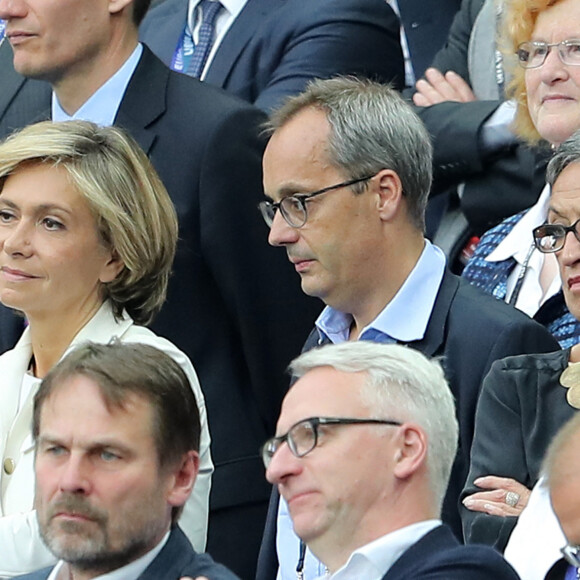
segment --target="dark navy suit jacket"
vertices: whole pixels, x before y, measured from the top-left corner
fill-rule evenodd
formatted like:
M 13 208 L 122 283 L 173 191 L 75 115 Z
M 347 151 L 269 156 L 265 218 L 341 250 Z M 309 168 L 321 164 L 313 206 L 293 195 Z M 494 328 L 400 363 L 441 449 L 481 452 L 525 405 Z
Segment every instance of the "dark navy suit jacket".
M 439 526 L 427 534 L 403 553 L 381 580 L 518 580 L 519 576 L 500 554 L 490 548 L 482 546 L 464 546 L 459 543 L 447 526 Z
M 398 89 L 404 85 L 404 66 L 400 44 L 398 19 L 384 0 L 249 0 L 228 30 L 209 66 L 205 81 L 221 87 L 265 110 L 274 109 L 287 96 L 299 93 L 311 78 L 325 78 L 339 74 L 353 74 L 393 83 Z M 165 0 L 150 10 L 141 26 L 141 37 L 166 64 L 170 64 L 184 28 L 188 4 L 188 0 Z
M 177 527 L 172 530 L 167 542 L 156 558 L 136 580 L 177 580 L 182 576 L 186 575 L 194 578 L 200 575 L 205 576 L 211 580 L 240 580 L 237 576 L 225 567 L 217 563 L 207 554 L 197 554 L 182 531 Z M 48 568 L 33 573 L 17 577 L 22 580 L 46 580 L 53 569 Z
M 404 27 L 414 72 L 416 79 L 421 78 L 427 68 L 431 65 L 435 53 L 444 46 L 447 39 L 448 32 L 454 17 L 460 6 L 462 0 L 437 0 L 436 7 L 426 8 L 425 0 L 399 0 L 398 4 L 401 21 Z
M 443 506 L 442 520 L 451 526 L 457 537 L 463 536 L 458 507 L 458 499 L 468 473 L 476 407 L 482 382 L 494 361 L 514 354 L 525 353 L 548 352 L 560 349 L 559 345 L 545 328 L 521 312 L 471 286 L 468 282 L 446 271 L 439 290 L 424 338 L 407 344 L 428 356 L 442 356 L 441 362 L 455 399 L 459 428 L 459 447 Z M 275 545 L 278 498 L 275 488 L 271 500 L 259 559 L 257 580 L 268 580 L 274 577 L 278 565 Z M 318 333 L 315 329 L 309 337 L 303 349 L 307 350 L 318 345 Z

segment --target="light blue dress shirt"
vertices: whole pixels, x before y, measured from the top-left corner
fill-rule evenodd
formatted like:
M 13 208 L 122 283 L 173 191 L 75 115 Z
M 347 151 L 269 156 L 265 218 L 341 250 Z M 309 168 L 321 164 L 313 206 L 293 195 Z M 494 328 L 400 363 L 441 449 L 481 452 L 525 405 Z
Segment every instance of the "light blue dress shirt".
M 112 126 L 116 116 L 127 87 L 136 68 L 143 51 L 142 44 L 138 45 L 120 69 L 111 77 L 71 116 L 63 110 L 54 91 L 52 95 L 52 120 L 56 122 L 60 121 L 81 120 L 91 121 L 101 126 Z
M 445 271 L 446 261 L 443 251 L 426 240 L 424 249 L 417 263 L 397 293 L 378 316 L 360 333 L 359 340 L 389 343 L 421 340 L 425 335 L 428 324 Z M 278 513 L 276 543 L 279 566 L 277 580 L 295 580 L 300 550 L 300 540 L 294 533 L 286 502 L 280 497 Z M 318 318 L 315 324 L 319 333 L 319 343 L 323 342 L 326 336 L 334 344 L 348 340 L 353 317 L 327 306 Z M 304 564 L 304 580 L 312 580 L 324 574 L 325 568 L 307 549 Z

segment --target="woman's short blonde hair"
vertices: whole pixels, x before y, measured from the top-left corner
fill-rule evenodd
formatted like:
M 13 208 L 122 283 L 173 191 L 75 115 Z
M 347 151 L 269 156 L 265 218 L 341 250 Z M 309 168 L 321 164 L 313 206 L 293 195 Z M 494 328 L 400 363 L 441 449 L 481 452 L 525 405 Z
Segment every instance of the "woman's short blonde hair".
M 512 57 L 517 51 L 520 44 L 531 39 L 536 23 L 539 14 L 560 1 L 561 0 L 506 0 L 503 15 L 505 37 L 503 42 L 504 50 Z M 505 60 L 515 63 L 511 72 L 511 80 L 506 89 L 506 97 L 515 99 L 517 103 L 517 111 L 513 127 L 518 135 L 532 145 L 536 144 L 542 139 L 533 122 L 529 111 L 525 81 L 525 69 L 517 64 L 517 59 L 510 58 Z
M 7 138 L 0 146 L 0 192 L 7 177 L 30 165 L 43 164 L 64 168 L 73 186 L 87 202 L 94 216 L 102 242 L 123 262 L 124 267 L 115 280 L 103 285 L 103 298 L 111 301 L 115 315 L 119 317 L 125 309 L 138 324 L 148 324 L 160 309 L 166 298 L 167 286 L 176 249 L 178 230 L 176 212 L 167 192 L 155 170 L 135 140 L 121 129 L 113 127 L 100 127 L 87 121 L 74 121 L 55 123 L 47 121 L 31 125 Z

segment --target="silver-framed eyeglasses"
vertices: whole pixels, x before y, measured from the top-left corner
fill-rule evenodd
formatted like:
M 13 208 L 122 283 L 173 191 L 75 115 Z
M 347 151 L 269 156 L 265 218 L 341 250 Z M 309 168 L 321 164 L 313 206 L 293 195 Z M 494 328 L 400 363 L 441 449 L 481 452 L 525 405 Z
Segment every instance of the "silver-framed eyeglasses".
M 567 234 L 571 231 L 580 243 L 580 230 L 579 232 L 580 219 L 570 226 L 566 226 L 559 224 L 546 224 L 536 227 L 533 231 L 534 243 L 537 249 L 543 253 L 551 253 L 559 251 L 564 247 Z
M 568 544 L 560 550 L 566 561 L 572 566 L 576 568 L 580 568 L 580 546 L 576 545 L 572 545 Z
M 520 65 L 525 69 L 542 67 L 551 49 L 557 46 L 559 58 L 563 64 L 574 66 L 580 66 L 580 39 L 570 39 L 555 43 L 548 43 L 541 41 L 530 41 L 519 44 L 516 54 Z
M 279 209 L 283 218 L 291 227 L 300 228 L 306 223 L 308 216 L 306 202 L 315 197 L 325 193 L 357 184 L 370 179 L 375 175 L 364 176 L 364 177 L 350 180 L 326 187 L 310 193 L 304 194 L 297 194 L 285 197 L 279 202 L 273 202 L 265 200 L 259 203 L 258 207 L 268 227 L 271 227 L 276 213 Z
M 391 420 L 336 417 L 310 417 L 296 423 L 290 428 L 286 434 L 279 436 L 270 438 L 262 447 L 261 452 L 264 464 L 267 470 L 274 455 L 283 443 L 287 443 L 289 448 L 293 455 L 300 458 L 308 454 L 317 446 L 319 438 L 319 427 L 329 425 L 358 425 L 373 424 L 378 425 L 401 426 L 402 422 Z

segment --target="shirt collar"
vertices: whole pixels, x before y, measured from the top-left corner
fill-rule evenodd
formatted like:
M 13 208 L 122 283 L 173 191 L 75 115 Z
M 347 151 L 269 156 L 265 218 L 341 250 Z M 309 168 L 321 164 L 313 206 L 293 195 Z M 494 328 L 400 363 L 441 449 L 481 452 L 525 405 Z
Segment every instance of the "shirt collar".
M 168 531 L 159 543 L 151 550 L 143 556 L 123 567 L 106 574 L 95 577 L 94 580 L 134 580 L 140 577 L 146 569 L 153 561 L 161 551 L 169 539 L 170 531 Z M 47 580 L 57 580 L 60 569 L 66 564 L 63 561 L 59 561 L 49 576 Z
M 52 94 L 52 121 L 66 121 L 78 119 L 90 121 L 102 126 L 112 126 L 129 82 L 136 68 L 143 51 L 143 46 L 139 43 L 135 49 L 120 69 L 101 86 L 72 116 L 67 114 L 62 108 L 55 93 Z
M 491 262 L 504 261 L 511 258 L 515 259 L 518 263 L 523 264 L 533 243 L 532 230 L 536 227 L 545 223 L 550 195 L 550 186 L 546 184 L 536 204 L 527 211 L 502 241 L 484 260 Z
M 331 576 L 330 580 L 349 580 L 363 577 L 367 580 L 381 579 L 399 558 L 402 554 L 429 532 L 441 524 L 440 520 L 432 519 L 410 525 L 385 535 L 354 551 L 345 565 Z
M 360 332 L 360 340 L 391 341 L 409 342 L 422 339 L 425 334 L 431 314 L 444 273 L 446 260 L 442 251 L 425 239 L 425 246 L 421 255 L 415 266 L 395 296 L 371 323 Z M 326 337 L 334 343 L 348 340 L 352 320 L 352 316 L 327 306 L 315 322 L 320 338 Z

